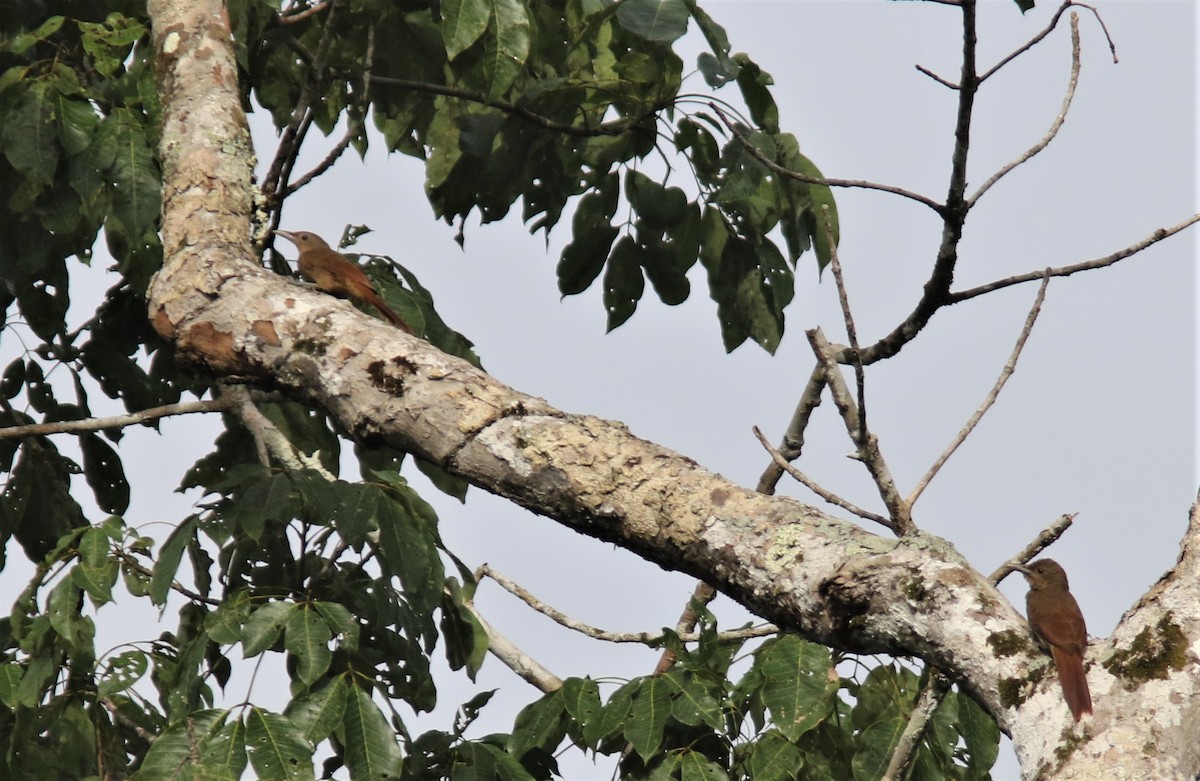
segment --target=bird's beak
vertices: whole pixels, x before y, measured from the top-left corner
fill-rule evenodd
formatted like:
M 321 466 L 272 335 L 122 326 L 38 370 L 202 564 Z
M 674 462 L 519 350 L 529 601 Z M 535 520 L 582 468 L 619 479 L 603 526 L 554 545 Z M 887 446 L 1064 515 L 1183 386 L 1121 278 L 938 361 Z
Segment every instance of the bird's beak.
M 288 231 L 280 230 L 273 230 L 272 233 L 273 233 L 295 243 L 295 237 L 293 233 Z
M 1009 564 L 1010 568 L 1015 571 L 1021 572 L 1025 575 L 1033 575 L 1034 573 L 1028 568 L 1022 565 L 1016 564 Z

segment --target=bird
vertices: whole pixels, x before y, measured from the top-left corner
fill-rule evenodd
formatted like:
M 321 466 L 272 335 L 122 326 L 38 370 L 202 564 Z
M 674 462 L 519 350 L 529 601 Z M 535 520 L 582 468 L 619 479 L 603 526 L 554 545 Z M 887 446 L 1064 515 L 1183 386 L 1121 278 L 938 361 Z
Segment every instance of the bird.
M 1083 659 L 1087 643 L 1087 632 L 1084 617 L 1075 599 L 1069 590 L 1067 575 L 1061 565 L 1051 559 L 1041 559 L 1026 566 L 1013 566 L 1024 574 L 1029 586 L 1026 603 L 1028 620 L 1035 635 L 1051 652 L 1064 696 L 1075 722 L 1079 721 L 1084 713 L 1092 713 L 1092 701 L 1083 664 Z
M 383 301 L 360 266 L 332 248 L 319 236 L 313 232 L 275 230 L 274 233 L 292 242 L 299 251 L 297 266 L 300 273 L 314 283 L 318 289 L 335 296 L 351 298 L 369 304 L 379 311 L 392 325 L 407 333 L 412 334 L 412 330 L 402 318 Z

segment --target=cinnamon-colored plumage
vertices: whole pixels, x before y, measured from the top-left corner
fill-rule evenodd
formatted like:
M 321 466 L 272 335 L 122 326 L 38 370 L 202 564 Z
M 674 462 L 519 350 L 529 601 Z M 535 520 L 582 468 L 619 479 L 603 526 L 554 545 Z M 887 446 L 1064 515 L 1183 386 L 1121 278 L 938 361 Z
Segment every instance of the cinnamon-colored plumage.
M 320 290 L 336 296 L 347 297 L 370 304 L 397 328 L 411 334 L 412 330 L 394 310 L 383 301 L 362 269 L 354 262 L 334 250 L 318 235 L 303 231 L 295 232 L 276 230 L 276 234 L 292 242 L 299 249 L 298 269 L 301 274 L 312 281 Z
M 1084 617 L 1069 589 L 1066 573 L 1058 563 L 1050 559 L 1041 559 L 1026 566 L 1016 568 L 1024 574 L 1029 586 L 1027 597 L 1027 617 L 1034 633 L 1051 651 L 1065 699 L 1075 721 L 1079 721 L 1083 714 L 1092 712 L 1092 702 L 1083 662 L 1087 644 L 1087 632 Z

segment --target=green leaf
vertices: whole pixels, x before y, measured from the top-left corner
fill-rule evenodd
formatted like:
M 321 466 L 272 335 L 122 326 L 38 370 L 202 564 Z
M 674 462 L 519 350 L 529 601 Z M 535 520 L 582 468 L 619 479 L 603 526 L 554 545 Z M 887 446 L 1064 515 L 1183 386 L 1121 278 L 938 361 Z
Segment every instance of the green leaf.
M 295 698 L 289 703 L 285 714 L 300 730 L 305 740 L 314 745 L 329 736 L 342 724 L 346 710 L 349 687 L 344 677 L 340 676 L 333 679 L 321 689 L 305 693 Z
M 235 594 L 227 594 L 224 600 L 215 609 L 206 615 L 204 623 L 205 632 L 213 642 L 224 645 L 242 641 L 242 628 L 250 614 L 251 602 L 246 591 L 240 591 Z
M 260 606 L 251 613 L 242 630 L 243 655 L 247 658 L 256 656 L 271 648 L 275 644 L 289 619 L 289 613 L 297 607 L 293 603 L 273 601 Z
M 187 718 L 173 724 L 156 737 L 151 744 L 137 773 L 130 777 L 130 781 L 157 781 L 161 779 L 200 779 L 216 778 L 223 781 L 232 777 L 227 773 L 217 773 L 219 766 L 215 761 L 209 765 L 197 751 L 197 742 L 206 747 L 209 737 L 217 732 L 224 723 L 228 712 L 216 710 L 203 710 L 188 714 Z
M 762 700 L 771 713 L 775 724 L 781 733 L 790 740 L 795 740 L 818 724 L 830 713 L 838 687 L 838 678 L 832 667 L 828 648 L 805 641 L 793 635 L 782 635 L 772 643 L 766 644 L 760 649 L 755 661 L 764 678 Z
M 312 761 L 313 748 L 294 725 L 283 716 L 252 706 L 246 718 L 246 744 L 252 766 L 260 779 L 281 779 L 301 781 L 315 778 Z
M 726 781 L 729 777 L 724 768 L 700 751 L 685 750 L 678 756 L 678 763 L 681 781 Z
M 738 67 L 738 74 L 736 79 L 752 119 L 758 127 L 771 134 L 779 133 L 779 124 L 778 109 L 768 87 L 774 84 L 772 77 L 764 71 L 744 53 L 738 53 L 733 58 Z
M 805 755 L 795 744 L 787 740 L 774 729 L 764 733 L 753 743 L 745 760 L 746 776 L 757 781 L 789 781 L 798 777 L 799 771 L 805 767 Z
M 584 678 L 569 678 L 564 681 L 562 689 L 564 705 L 567 712 L 582 729 L 585 736 L 592 734 L 593 729 L 592 725 L 599 719 L 602 709 L 597 683 L 589 677 Z M 596 744 L 589 743 L 592 747 Z
M 109 658 L 106 662 L 97 687 L 97 697 L 101 699 L 108 698 L 132 686 L 143 677 L 148 668 L 148 661 L 145 653 L 137 650 L 131 650 Z
M 659 676 L 642 678 L 632 698 L 627 722 L 623 734 L 644 761 L 648 762 L 658 751 L 663 739 L 663 731 L 671 714 L 670 685 Z
M 23 673 L 21 665 L 14 662 L 0 663 L 0 702 L 9 708 L 15 709 L 18 704 L 18 689 Z
M 603 269 L 613 242 L 620 231 L 610 223 L 617 206 L 619 190 L 619 178 L 613 173 L 602 178 L 592 191 L 581 198 L 572 219 L 572 240 L 564 249 L 557 267 L 558 289 L 564 296 L 581 293 L 591 285 Z
M 607 331 L 611 331 L 623 324 L 632 316 L 644 291 L 644 280 L 641 269 L 637 244 L 632 237 L 625 235 L 618 241 L 608 262 L 604 277 L 604 303 L 607 314 Z
M 60 149 L 54 119 L 55 102 L 59 93 L 44 79 L 31 79 L 20 83 L 23 89 L 8 107 L 4 108 L 5 120 L 0 135 L 0 142 L 5 157 L 16 170 L 36 182 L 50 184 L 58 163 Z
M 184 552 L 192 542 L 198 518 L 193 515 L 184 520 L 168 537 L 160 550 L 154 566 L 150 586 L 151 601 L 156 605 L 161 606 L 165 604 L 167 594 L 174 579 Z
M 488 98 L 497 101 L 507 92 L 524 67 L 530 51 L 530 24 L 524 4 L 519 0 L 487 0 L 492 8 L 490 34 L 486 40 L 483 67 L 488 83 Z
M 112 601 L 112 587 L 115 583 L 119 572 L 118 563 L 114 560 L 107 560 L 97 566 L 81 563 L 71 569 L 71 581 L 82 590 L 86 592 L 94 605 L 99 606 Z
M 624 0 L 619 7 L 617 15 L 620 24 L 632 33 L 648 40 L 664 43 L 670 43 L 681 37 L 686 33 L 689 14 L 687 4 L 684 0 Z
M 690 726 L 705 724 L 715 730 L 721 730 L 724 726 L 724 715 L 720 704 L 706 686 L 699 678 L 676 669 L 662 676 L 670 688 L 672 695 L 672 715 L 677 721 Z
M 627 683 L 619 688 L 611 695 L 601 711 L 600 718 L 583 725 L 585 739 L 591 744 L 597 744 L 601 741 L 621 733 L 625 726 L 632 706 L 632 700 L 634 692 L 640 685 L 640 680 L 634 680 Z
M 104 512 L 112 514 L 122 514 L 128 509 L 130 497 L 130 489 L 120 457 L 115 450 L 96 434 L 86 431 L 79 438 L 85 477 L 94 494 L 97 504 Z
M 340 637 L 339 646 L 348 651 L 357 650 L 359 641 L 359 626 L 350 611 L 344 606 L 338 603 L 325 601 L 314 602 L 315 609 L 325 620 L 332 631 Z
M 51 626 L 74 650 L 82 652 L 91 652 L 94 635 L 94 628 L 90 618 L 80 615 L 80 590 L 69 578 L 59 582 L 51 591 L 47 599 L 47 613 Z
M 34 30 L 15 35 L 5 41 L 0 42 L 0 51 L 7 51 L 14 54 L 19 54 L 38 42 L 47 40 L 61 29 L 65 18 L 61 15 L 55 15 L 50 17 Z
M 488 647 L 487 633 L 474 614 L 463 605 L 461 590 L 453 579 L 449 579 L 452 593 L 444 594 L 441 610 L 441 633 L 446 645 L 447 662 L 452 670 L 466 669 L 468 676 L 473 680 L 483 663 Z
M 957 726 L 967 753 L 967 769 L 966 778 L 975 781 L 986 779 L 997 758 L 1000 734 L 998 725 L 979 705 L 976 701 L 959 690 L 950 695 L 958 700 L 958 711 Z
M 887 718 L 876 721 L 861 732 L 856 739 L 857 749 L 851 762 L 855 779 L 878 779 L 887 767 L 893 752 L 907 723 L 907 719 L 895 714 Z
M 393 732 L 384 716 L 367 691 L 353 686 L 349 693 L 343 720 L 343 728 L 345 732 L 345 746 L 344 761 L 352 779 L 370 781 L 386 781 L 399 775 L 402 757 Z
M 522 709 L 517 716 L 507 747 L 510 753 L 517 758 L 523 757 L 530 749 L 539 748 L 549 753 L 554 753 L 566 732 L 565 704 L 561 688 L 546 695 Z
M 292 482 L 286 474 L 278 473 L 251 482 L 243 491 L 228 507 L 225 513 L 227 519 L 256 541 L 261 539 L 268 522 L 287 522 L 295 516 L 295 499 Z
M 488 0 L 444 0 L 441 4 L 442 21 L 441 29 L 447 55 L 451 61 L 468 48 L 480 38 L 488 28 L 492 10 Z
M 284 638 L 284 648 L 297 657 L 298 663 L 296 671 L 301 682 L 309 687 L 328 670 L 332 657 L 329 647 L 332 636 L 329 626 L 317 611 L 303 604 L 297 606 L 288 617 Z

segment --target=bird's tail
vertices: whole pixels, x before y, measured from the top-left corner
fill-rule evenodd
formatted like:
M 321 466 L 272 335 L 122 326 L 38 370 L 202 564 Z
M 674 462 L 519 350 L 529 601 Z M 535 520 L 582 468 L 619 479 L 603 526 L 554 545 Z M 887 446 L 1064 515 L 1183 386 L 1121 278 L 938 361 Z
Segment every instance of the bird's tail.
M 397 313 L 388 306 L 384 302 L 380 296 L 372 291 L 370 296 L 366 300 L 373 306 L 393 325 L 403 331 L 411 335 L 413 331 Z
M 1057 647 L 1051 648 L 1064 696 L 1075 721 L 1079 721 L 1083 714 L 1092 712 L 1092 702 L 1082 658 L 1079 654 L 1064 650 Z

